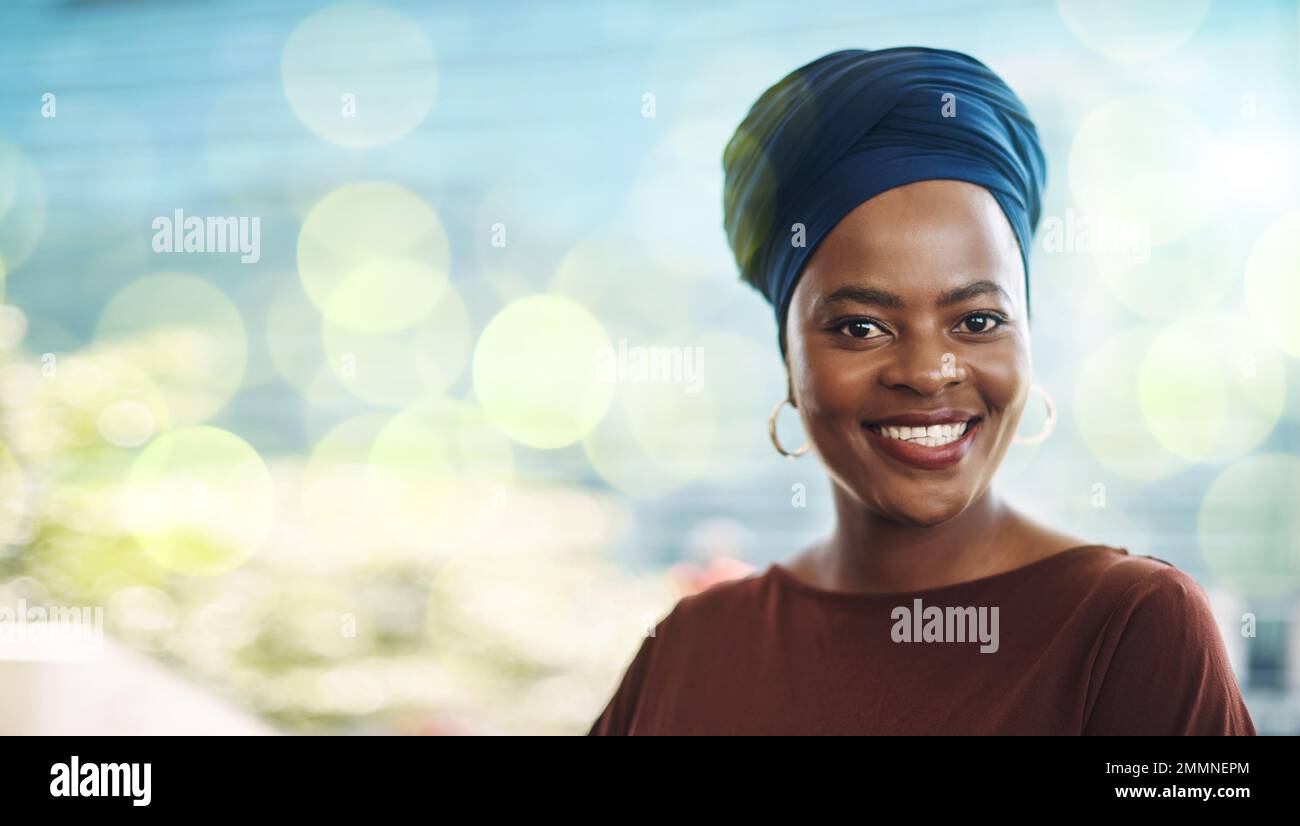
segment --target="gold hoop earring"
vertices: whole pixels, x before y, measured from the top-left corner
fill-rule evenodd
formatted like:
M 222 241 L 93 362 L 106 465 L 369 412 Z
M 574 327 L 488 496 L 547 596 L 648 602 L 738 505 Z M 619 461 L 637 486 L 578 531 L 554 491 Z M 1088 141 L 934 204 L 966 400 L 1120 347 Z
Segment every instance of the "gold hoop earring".
M 808 451 L 810 445 L 806 442 L 794 452 L 790 452 L 784 449 L 779 440 L 777 433 L 777 418 L 781 409 L 785 404 L 789 403 L 794 406 L 788 397 L 778 402 L 773 409 L 769 419 L 769 431 L 772 443 L 777 451 L 782 455 L 792 460 L 798 458 Z
M 1056 422 L 1056 411 L 1051 397 L 1043 387 L 1035 383 L 1031 385 L 1031 392 L 1038 392 L 1043 398 L 1047 411 L 1047 420 L 1041 433 L 1033 437 L 1023 438 L 1017 435 L 1013 437 L 1013 443 L 1023 445 L 1034 445 L 1045 441 L 1054 429 Z

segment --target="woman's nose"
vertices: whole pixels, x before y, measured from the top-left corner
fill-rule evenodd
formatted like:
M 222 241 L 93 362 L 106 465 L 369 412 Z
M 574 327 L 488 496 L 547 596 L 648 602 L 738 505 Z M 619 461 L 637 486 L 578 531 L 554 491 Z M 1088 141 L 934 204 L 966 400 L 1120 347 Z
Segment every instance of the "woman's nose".
M 889 350 L 890 360 L 881 373 L 881 382 L 891 388 L 912 390 L 921 395 L 934 395 L 950 385 L 962 382 L 966 376 L 966 369 L 948 342 L 936 337 L 914 337 L 903 340 Z

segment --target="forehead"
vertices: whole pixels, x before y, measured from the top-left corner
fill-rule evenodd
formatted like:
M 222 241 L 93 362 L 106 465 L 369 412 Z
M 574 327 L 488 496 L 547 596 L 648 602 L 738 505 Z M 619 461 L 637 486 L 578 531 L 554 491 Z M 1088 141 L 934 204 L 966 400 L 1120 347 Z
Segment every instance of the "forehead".
M 960 181 L 936 180 L 913 183 L 889 190 L 859 205 L 828 234 L 811 256 L 797 290 L 814 299 L 847 285 L 863 285 L 895 293 L 907 300 L 929 302 L 932 297 L 963 283 L 982 278 L 999 284 L 1018 303 L 1023 300 L 1023 265 L 1015 234 L 997 202 L 984 187 Z

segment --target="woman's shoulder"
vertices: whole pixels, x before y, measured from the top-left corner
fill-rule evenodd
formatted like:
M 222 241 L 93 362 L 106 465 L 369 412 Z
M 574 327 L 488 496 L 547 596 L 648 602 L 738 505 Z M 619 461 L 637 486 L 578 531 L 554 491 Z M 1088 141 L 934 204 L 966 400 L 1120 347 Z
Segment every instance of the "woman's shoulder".
M 1240 693 L 1220 625 L 1208 593 L 1192 575 L 1160 557 L 1128 554 L 1105 569 L 1103 579 L 1112 589 L 1113 600 L 1095 658 L 1089 684 L 1089 714 L 1084 733 L 1153 734 L 1256 734 L 1254 726 Z
M 1019 570 L 1026 573 L 1055 575 L 1093 590 L 1095 596 L 1116 598 L 1133 588 L 1169 588 L 1172 581 L 1190 578 L 1168 561 L 1158 557 L 1131 552 L 1128 547 L 1093 541 L 1073 533 L 1062 531 L 1021 514 L 1017 514 L 1023 536 L 1022 545 L 1039 549 L 1034 560 Z
M 1073 558 L 1079 567 L 1072 574 L 1081 569 L 1092 573 L 1090 579 L 1113 594 L 1141 600 L 1153 596 L 1170 596 L 1187 593 L 1204 593 L 1200 585 L 1192 576 L 1169 561 L 1156 556 L 1133 553 L 1126 547 L 1106 545 L 1090 545 L 1081 549 Z
M 1087 582 L 1088 598 L 1105 617 L 1105 625 L 1110 639 L 1130 647 L 1160 647 L 1178 638 L 1186 646 L 1221 646 L 1214 607 L 1206 590 L 1193 575 L 1161 557 L 1130 553 L 1127 549 L 1100 545 L 1095 552 L 1081 554 L 1078 563 L 1081 567 L 1071 572 Z

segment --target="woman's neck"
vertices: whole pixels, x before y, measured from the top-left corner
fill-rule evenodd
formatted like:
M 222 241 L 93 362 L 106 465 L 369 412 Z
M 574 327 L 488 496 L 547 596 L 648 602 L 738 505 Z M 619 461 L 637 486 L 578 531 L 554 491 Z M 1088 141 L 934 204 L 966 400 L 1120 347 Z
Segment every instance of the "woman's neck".
M 892 522 L 868 510 L 836 486 L 834 490 L 837 524 L 829 539 L 809 550 L 808 566 L 813 577 L 829 589 L 859 592 L 899 592 L 940 587 L 1011 570 L 1027 563 L 1026 536 L 1030 529 L 1024 519 L 989 488 L 957 516 L 936 526 L 922 527 Z

